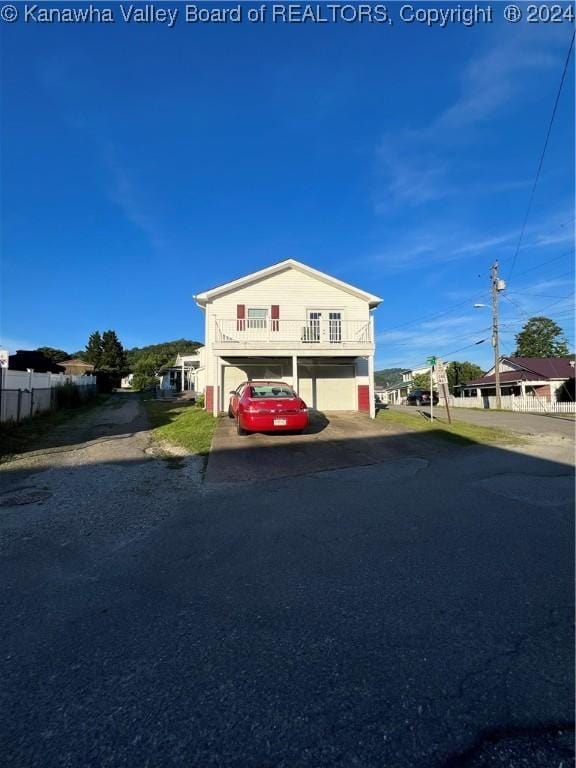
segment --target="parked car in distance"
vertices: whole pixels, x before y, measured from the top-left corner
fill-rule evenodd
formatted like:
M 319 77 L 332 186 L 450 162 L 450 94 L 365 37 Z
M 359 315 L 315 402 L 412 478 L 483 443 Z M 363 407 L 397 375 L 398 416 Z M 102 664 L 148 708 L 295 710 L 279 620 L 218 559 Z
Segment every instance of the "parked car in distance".
M 230 401 L 228 411 L 229 418 L 235 418 L 238 435 L 243 435 L 249 432 L 303 431 L 309 425 L 309 417 L 307 405 L 298 395 L 289 384 L 279 381 L 250 381 L 242 383 L 235 391 L 230 392 Z
M 422 405 L 430 405 L 431 399 L 429 390 L 415 389 L 409 393 L 406 399 L 406 404 L 419 406 Z M 433 405 L 437 405 L 439 401 L 438 393 L 434 391 L 432 401 Z

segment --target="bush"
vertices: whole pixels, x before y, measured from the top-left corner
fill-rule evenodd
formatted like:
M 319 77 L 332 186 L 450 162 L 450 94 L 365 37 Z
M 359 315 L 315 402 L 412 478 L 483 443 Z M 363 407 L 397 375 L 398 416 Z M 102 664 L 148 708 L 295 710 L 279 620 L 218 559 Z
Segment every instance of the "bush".
M 131 386 L 134 391 L 142 391 L 154 389 L 158 386 L 158 379 L 154 376 L 141 373 L 134 373 Z
M 197 408 L 204 408 L 205 403 L 205 399 L 203 394 L 196 396 L 195 404 Z
M 75 384 L 67 382 L 55 388 L 55 402 L 56 408 L 73 408 L 77 407 L 81 404 L 82 399 L 79 387 Z

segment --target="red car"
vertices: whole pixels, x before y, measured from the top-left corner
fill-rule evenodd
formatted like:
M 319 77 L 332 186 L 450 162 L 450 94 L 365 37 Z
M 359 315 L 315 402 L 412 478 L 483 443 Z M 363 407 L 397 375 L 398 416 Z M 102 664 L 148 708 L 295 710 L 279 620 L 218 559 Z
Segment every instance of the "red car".
M 228 413 L 230 417 L 236 420 L 238 434 L 243 435 L 248 432 L 263 431 L 302 431 L 309 425 L 309 418 L 307 405 L 298 395 L 291 386 L 283 382 L 273 381 L 251 381 L 242 383 L 231 395 Z

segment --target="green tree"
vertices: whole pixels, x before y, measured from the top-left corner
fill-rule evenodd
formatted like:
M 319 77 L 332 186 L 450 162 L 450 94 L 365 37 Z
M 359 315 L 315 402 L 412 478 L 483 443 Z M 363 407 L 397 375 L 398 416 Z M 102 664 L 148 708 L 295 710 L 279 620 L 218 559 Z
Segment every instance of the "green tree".
M 36 351 L 41 353 L 55 363 L 59 363 L 69 358 L 68 353 L 60 349 L 45 346 L 43 347 L 39 347 Z
M 452 361 L 447 366 L 448 385 L 451 393 L 454 393 L 454 387 L 482 377 L 484 371 L 476 364 L 466 361 L 461 362 L 457 361 Z
M 83 357 L 85 361 L 95 366 L 95 369 L 99 369 L 101 364 L 102 356 L 102 338 L 98 330 L 94 332 L 92 334 L 91 332 Z
M 132 389 L 135 391 L 142 391 L 148 389 L 152 389 L 158 386 L 158 380 L 156 376 L 152 376 L 137 372 L 133 374 L 132 385 Z
M 201 345 L 199 342 L 187 339 L 179 339 L 158 344 L 150 345 L 140 348 L 133 348 L 126 351 L 127 362 L 129 371 L 134 372 L 141 370 L 150 370 L 151 367 L 155 373 L 164 367 L 172 365 L 178 353 L 185 354 L 193 354 Z
M 115 331 L 109 330 L 102 333 L 102 352 L 100 362 L 100 369 L 117 374 L 122 374 L 126 369 L 126 358 L 123 346 L 119 340 Z
M 567 343 L 563 332 L 560 326 L 548 317 L 538 316 L 529 319 L 520 332 L 515 338 L 517 346 L 515 356 L 520 357 L 529 357 L 542 358 L 568 356 L 569 352 Z
M 430 377 L 429 373 L 417 373 L 419 374 L 414 374 L 412 380 L 414 389 L 430 390 Z

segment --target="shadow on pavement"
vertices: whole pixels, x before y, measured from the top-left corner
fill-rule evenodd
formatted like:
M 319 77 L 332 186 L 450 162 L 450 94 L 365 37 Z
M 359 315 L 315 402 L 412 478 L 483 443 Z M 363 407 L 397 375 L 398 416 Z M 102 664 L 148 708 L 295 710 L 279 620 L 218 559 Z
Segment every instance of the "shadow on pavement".
M 97 446 L 88 446 L 75 464 L 54 462 L 40 471 L 5 464 L 0 473 L 0 571 L 3 629 L 0 644 L 3 717 L 0 726 L 4 767 L 188 765 L 215 768 L 394 766 L 437 768 L 452 766 L 511 766 L 510 756 L 527 757 L 530 768 L 569 765 L 574 694 L 572 469 L 568 465 L 491 446 L 450 447 L 429 435 L 383 434 L 355 438 L 343 447 L 325 431 L 308 437 L 345 462 L 345 470 L 316 472 L 296 478 L 209 488 L 145 455 L 137 441 L 129 461 L 95 453 Z M 265 470 L 261 453 L 242 441 L 233 460 Z M 137 440 L 138 422 L 115 426 L 114 447 Z M 286 448 L 267 449 L 271 464 Z M 297 454 L 305 435 L 292 443 Z

